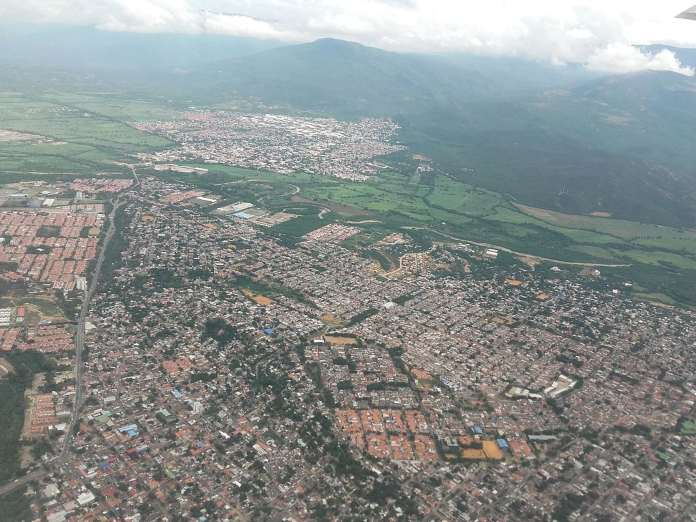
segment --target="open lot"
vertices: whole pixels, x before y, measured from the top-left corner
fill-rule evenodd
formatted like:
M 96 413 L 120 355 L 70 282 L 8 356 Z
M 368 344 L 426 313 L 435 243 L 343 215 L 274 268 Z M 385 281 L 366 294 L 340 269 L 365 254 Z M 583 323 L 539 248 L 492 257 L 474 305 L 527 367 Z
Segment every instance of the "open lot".
M 273 303 L 273 300 L 267 297 L 260 294 L 257 294 L 251 290 L 243 287 L 242 292 L 245 296 L 258 304 L 262 306 L 268 306 Z
M 0 308 L 9 307 L 17 307 L 24 306 L 26 310 L 26 323 L 34 324 L 44 320 L 65 320 L 65 316 L 58 303 L 54 295 L 47 293 L 42 295 L 9 294 L 0 298 Z

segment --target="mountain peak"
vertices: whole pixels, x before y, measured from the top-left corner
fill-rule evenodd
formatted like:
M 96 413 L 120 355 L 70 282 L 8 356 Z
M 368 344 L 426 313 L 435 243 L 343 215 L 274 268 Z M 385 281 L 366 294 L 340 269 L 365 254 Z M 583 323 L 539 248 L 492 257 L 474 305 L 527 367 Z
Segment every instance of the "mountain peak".
M 365 55 L 370 54 L 383 56 L 384 55 L 391 55 L 395 54 L 378 48 L 367 46 L 357 42 L 328 37 L 318 39 L 306 44 L 301 44 L 295 47 L 301 49 L 317 51 L 327 53 L 343 54 L 352 56 L 357 55 Z
M 310 45 L 339 48 L 351 48 L 366 47 L 356 42 L 334 38 L 328 37 L 324 38 L 320 38 L 310 43 Z

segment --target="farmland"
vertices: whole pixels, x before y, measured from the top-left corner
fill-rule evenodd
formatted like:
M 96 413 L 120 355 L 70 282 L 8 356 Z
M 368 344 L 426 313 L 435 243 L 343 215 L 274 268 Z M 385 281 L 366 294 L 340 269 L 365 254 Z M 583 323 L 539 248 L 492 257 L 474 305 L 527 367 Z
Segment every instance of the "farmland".
M 363 233 L 375 238 L 397 229 L 418 229 L 431 240 L 454 239 L 483 242 L 534 255 L 570 262 L 621 264 L 632 265 L 628 268 L 610 270 L 606 275 L 637 283 L 638 287 L 650 290 L 646 295 L 666 303 L 696 303 L 696 289 L 692 280 L 696 280 L 696 235 L 693 231 L 602 217 L 564 214 L 518 205 L 501 195 L 442 175 L 423 176 L 414 184 L 411 177 L 391 169 L 362 184 L 299 173 L 286 175 L 207 164 L 208 176 L 175 175 L 180 180 L 239 191 L 239 198 L 262 199 L 265 205 L 280 210 L 293 206 L 317 209 L 297 219 L 272 229 L 281 234 L 297 237 L 332 221 L 359 222 Z M 301 189 L 298 194 L 292 187 Z
M 25 173 L 41 173 L 58 174 L 92 172 L 96 169 L 114 168 L 110 161 L 122 160 L 130 154 L 169 147 L 171 143 L 166 139 L 141 132 L 131 127 L 126 121 L 133 117 L 151 115 L 136 104 L 127 110 L 113 103 L 97 102 L 88 97 L 83 98 L 76 95 L 71 98 L 53 96 L 29 97 L 11 93 L 5 93 L 0 96 L 0 118 L 2 129 L 32 135 L 36 139 L 8 140 L 0 141 L 0 170 L 4 176 Z M 117 116 L 123 120 L 117 119 L 109 114 Z
M 637 283 L 646 295 L 666 296 L 662 301 L 696 303 L 696 231 L 611 218 L 604 215 L 573 215 L 523 205 L 511 198 L 438 171 L 431 173 L 415 173 L 415 164 L 400 154 L 382 159 L 392 166 L 365 182 L 358 183 L 345 180 L 301 173 L 281 174 L 229 166 L 191 164 L 210 170 L 206 176 L 151 172 L 157 175 L 189 182 L 222 192 L 229 201 L 249 201 L 274 211 L 290 211 L 299 217 L 271 228 L 271 233 L 295 241 L 315 229 L 334 221 L 359 223 L 362 233 L 349 242 L 356 248 L 366 247 L 363 238 L 378 238 L 396 230 L 409 229 L 423 241 L 469 240 L 504 247 L 519 252 L 560 261 L 632 265 L 629 269 L 611 271 L 608 275 Z M 45 175 L 71 175 L 102 170 L 119 170 L 113 161 L 126 160 L 138 152 L 162 150 L 173 146 L 167 139 L 135 129 L 132 125 L 139 121 L 177 118 L 182 109 L 165 103 L 119 97 L 112 95 L 51 93 L 31 97 L 5 92 L 0 97 L 0 116 L 5 130 L 33 137 L 29 139 L 5 139 L 0 142 L 0 181 L 12 181 Z

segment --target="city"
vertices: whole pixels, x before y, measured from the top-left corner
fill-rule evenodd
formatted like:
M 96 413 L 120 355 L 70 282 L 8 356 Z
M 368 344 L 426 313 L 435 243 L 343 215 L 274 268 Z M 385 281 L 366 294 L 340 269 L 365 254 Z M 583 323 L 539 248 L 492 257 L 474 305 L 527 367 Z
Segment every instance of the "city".
M 686 0 L 655 2 L 570 0 L 528 2 L 455 0 L 102 0 L 0 1 L 0 522 L 696 522 L 696 7 Z
M 140 155 L 140 160 L 167 163 L 189 160 L 205 163 L 216 163 L 283 173 L 304 172 L 363 182 L 384 167 L 374 158 L 391 154 L 405 148 L 390 142 L 399 126 L 389 121 L 365 118 L 357 122 L 344 122 L 327 118 L 296 117 L 278 114 L 245 114 L 222 112 L 189 112 L 177 120 L 134 123 L 137 128 L 146 132 L 160 134 L 178 143 L 178 147 L 160 152 Z
M 158 176 L 121 184 L 123 251 L 106 258 L 108 276 L 94 296 L 86 318 L 83 393 L 70 451 L 59 453 L 76 392 L 69 361 L 60 351 L 74 349 L 63 326 L 23 327 L 20 310 L 11 311 L 3 336 L 5 351 L 30 349 L 59 357 L 63 373 L 50 374 L 59 391 L 34 394 L 25 437 L 44 437 L 53 447 L 32 466 L 48 470 L 29 486 L 35 516 L 51 521 L 106 517 L 127 520 L 174 520 L 182 518 L 296 520 L 326 518 L 482 519 L 547 518 L 626 520 L 676 515 L 695 517 L 693 490 L 679 486 L 693 480 L 694 363 L 690 355 L 696 341 L 694 312 L 672 310 L 630 300 L 619 287 L 597 287 L 597 275 L 553 267 L 546 271 L 519 263 L 506 265 L 485 249 L 468 244 L 438 243 L 425 250 L 404 232 L 381 239 L 379 249 L 409 258 L 420 251 L 420 262 L 386 274 L 375 261 L 341 245 L 362 229 L 335 223 L 316 229 L 295 245 L 283 245 L 263 226 L 192 202 L 201 197 L 220 203 L 222 198 Z M 3 277 L 31 279 L 37 285 L 54 285 L 52 264 L 40 271 L 16 255 L 44 239 L 24 240 L 53 220 L 32 218 L 32 227 L 8 229 L 7 259 L 17 259 L 17 270 Z M 104 186 L 104 180 L 80 181 L 80 188 Z M 66 220 L 67 236 L 76 225 Z

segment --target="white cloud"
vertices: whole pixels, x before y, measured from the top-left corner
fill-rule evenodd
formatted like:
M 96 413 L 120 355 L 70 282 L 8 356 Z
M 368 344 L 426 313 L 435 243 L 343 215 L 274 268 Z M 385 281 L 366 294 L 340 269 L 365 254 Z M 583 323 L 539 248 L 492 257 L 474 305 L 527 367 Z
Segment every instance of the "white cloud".
M 287 40 L 296 40 L 298 36 L 289 32 L 276 29 L 273 25 L 263 20 L 256 19 L 245 15 L 232 15 L 205 11 L 201 11 L 202 25 L 202 32 L 217 34 L 227 34 L 245 37 L 268 39 Z
M 327 36 L 350 39 L 371 45 L 402 51 L 470 52 L 522 56 L 559 63 L 582 63 L 594 69 L 621 72 L 644 70 L 666 70 L 693 75 L 691 70 L 683 67 L 671 52 L 654 55 L 641 54 L 631 44 L 662 43 L 696 46 L 696 22 L 674 19 L 675 15 L 689 7 L 692 0 L 662 0 L 658 3 L 638 0 L 260 0 L 23 0 L 0 0 L 0 20 L 77 23 L 114 31 L 212 33 L 291 41 L 305 41 Z
M 648 70 L 655 71 L 667 71 L 689 76 L 694 76 L 694 68 L 683 66 L 672 51 L 664 50 L 657 53 L 642 53 L 635 47 L 628 45 L 615 43 L 599 50 L 587 60 L 587 67 L 596 71 L 619 73 L 628 73 Z

